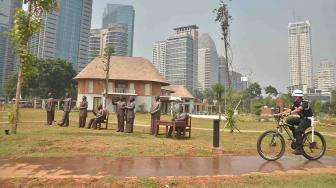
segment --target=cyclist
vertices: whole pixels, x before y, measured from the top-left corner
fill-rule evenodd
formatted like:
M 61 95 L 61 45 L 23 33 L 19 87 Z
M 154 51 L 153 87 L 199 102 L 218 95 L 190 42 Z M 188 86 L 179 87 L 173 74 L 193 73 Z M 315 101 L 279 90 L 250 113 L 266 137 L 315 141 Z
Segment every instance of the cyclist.
M 311 125 L 311 120 L 308 118 L 313 116 L 313 113 L 308 101 L 303 99 L 303 91 L 297 89 L 293 91 L 292 96 L 294 98 L 294 102 L 291 108 L 283 112 L 278 114 L 279 115 L 284 116 L 288 116 L 292 114 L 297 114 L 300 116 L 298 117 L 289 117 L 287 118 L 286 123 L 297 126 L 298 127 L 293 130 L 292 130 L 294 138 L 296 139 L 296 148 L 293 152 L 293 154 L 298 155 L 302 154 L 302 146 L 303 148 L 302 141 L 302 136 L 306 129 L 310 127 Z

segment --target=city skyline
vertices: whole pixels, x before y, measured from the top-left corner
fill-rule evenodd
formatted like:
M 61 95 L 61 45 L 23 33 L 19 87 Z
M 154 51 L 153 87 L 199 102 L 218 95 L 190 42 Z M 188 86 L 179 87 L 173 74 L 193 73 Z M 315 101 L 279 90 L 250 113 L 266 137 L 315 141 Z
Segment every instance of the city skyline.
M 88 63 L 89 37 L 91 25 L 92 7 L 92 0 L 78 0 L 74 1 L 66 0 L 58 0 L 59 4 L 59 10 L 42 16 L 42 21 L 43 25 L 38 33 L 35 34 L 30 41 L 30 45 L 29 45 L 31 53 L 35 54 L 39 58 L 59 58 L 70 62 L 75 70 L 79 71 L 85 67 Z
M 287 25 L 289 22 L 308 19 L 312 22 L 313 64 L 315 72 L 319 61 L 322 59 L 328 59 L 335 62 L 336 56 L 333 52 L 336 51 L 336 45 L 332 43 L 332 39 L 336 40 L 336 25 L 332 21 L 336 16 L 332 7 L 336 7 L 336 2 L 330 0 L 326 0 L 321 3 L 310 0 L 308 1 L 298 0 L 294 2 L 287 0 L 279 2 L 274 2 L 258 0 L 254 2 L 245 2 L 233 1 L 229 3 L 229 11 L 233 18 L 231 25 L 231 43 L 234 56 L 233 62 L 234 70 L 240 72 L 244 75 L 252 77 L 252 81 L 258 81 L 262 86 L 271 85 L 277 87 L 280 91 L 285 92 L 289 82 L 287 77 L 288 73 L 288 42 Z M 148 59 L 152 59 L 152 45 L 156 42 L 164 39 L 169 33 L 171 29 L 180 25 L 198 24 L 201 33 L 207 32 L 213 37 L 217 47 L 219 55 L 223 55 L 223 45 L 220 39 L 220 32 L 218 24 L 214 20 L 214 13 L 211 11 L 218 6 L 219 1 L 215 0 L 204 3 L 190 3 L 190 0 L 179 2 L 180 6 L 174 7 L 174 1 L 157 1 L 151 0 L 139 2 L 132 0 L 102 0 L 93 2 L 93 12 L 92 27 L 97 29 L 100 25 L 101 15 L 101 7 L 105 7 L 107 3 L 133 5 L 137 13 L 135 25 L 134 56 L 142 56 Z M 165 9 L 159 9 L 154 7 L 165 7 Z M 189 10 L 184 10 L 187 5 Z

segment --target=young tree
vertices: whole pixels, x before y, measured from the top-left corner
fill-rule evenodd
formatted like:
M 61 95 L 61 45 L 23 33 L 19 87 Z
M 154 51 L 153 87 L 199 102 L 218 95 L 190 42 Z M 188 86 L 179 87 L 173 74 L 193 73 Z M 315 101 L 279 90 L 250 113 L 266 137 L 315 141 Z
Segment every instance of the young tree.
M 231 61 L 229 57 L 229 51 L 230 47 L 229 40 L 229 31 L 230 21 L 232 17 L 229 15 L 228 8 L 227 4 L 226 4 L 222 1 L 220 1 L 220 3 L 219 7 L 214 10 L 214 13 L 216 13 L 216 17 L 214 21 L 219 22 L 222 34 L 222 40 L 224 41 L 225 57 L 225 61 L 227 69 L 226 68 L 227 84 L 227 93 L 228 99 L 226 105 L 226 115 L 228 122 L 228 126 L 231 127 L 235 127 L 234 122 L 234 116 L 233 118 L 234 113 L 233 104 L 231 98 L 231 79 L 230 72 L 231 63 L 228 63 Z
M 11 38 L 16 49 L 16 52 L 20 60 L 18 67 L 18 74 L 16 90 L 16 94 L 15 109 L 14 118 L 12 126 L 12 133 L 16 135 L 17 128 L 19 109 L 19 105 L 21 90 L 21 86 L 24 74 L 28 74 L 31 69 L 31 62 L 32 56 L 29 51 L 28 47 L 28 43 L 33 34 L 38 32 L 42 24 L 41 19 L 42 15 L 56 10 L 57 6 L 57 0 L 24 0 L 23 3 L 28 5 L 28 11 L 26 12 L 21 8 L 17 9 L 14 16 L 14 25 L 12 29 L 9 34 Z

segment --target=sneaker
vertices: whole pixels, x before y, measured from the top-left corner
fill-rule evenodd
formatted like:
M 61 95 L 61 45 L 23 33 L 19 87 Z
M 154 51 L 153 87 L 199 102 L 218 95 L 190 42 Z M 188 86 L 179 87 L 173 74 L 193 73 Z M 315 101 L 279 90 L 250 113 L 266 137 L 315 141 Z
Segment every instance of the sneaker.
M 302 153 L 301 149 L 297 149 L 299 148 L 296 149 L 291 152 L 295 155 L 302 155 Z

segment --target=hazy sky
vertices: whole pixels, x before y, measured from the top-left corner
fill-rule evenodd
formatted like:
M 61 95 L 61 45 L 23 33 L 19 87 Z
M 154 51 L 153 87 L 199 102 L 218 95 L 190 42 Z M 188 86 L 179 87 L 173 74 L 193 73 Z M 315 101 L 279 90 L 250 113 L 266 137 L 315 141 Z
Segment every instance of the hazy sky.
M 336 62 L 336 0 L 233 0 L 229 5 L 229 11 L 233 18 L 231 25 L 231 44 L 233 51 L 233 66 L 235 70 L 251 77 L 253 81 L 259 82 L 263 86 L 272 85 L 277 87 L 280 91 L 284 91 L 288 83 L 288 42 L 287 27 L 289 22 L 309 19 L 311 23 L 312 35 L 313 64 L 315 68 L 321 60 L 326 59 Z M 218 24 L 214 20 L 214 16 L 213 9 L 218 6 L 219 0 L 93 0 L 93 7 L 92 28 L 100 28 L 102 23 L 102 13 L 107 3 L 126 4 L 134 6 L 135 10 L 134 56 L 142 56 L 152 61 L 152 46 L 154 42 L 166 39 L 174 27 L 185 25 L 195 24 L 199 26 L 200 35 L 205 32 L 209 33 L 217 45 L 218 54 L 223 54 L 223 43 L 220 39 L 220 32 Z

